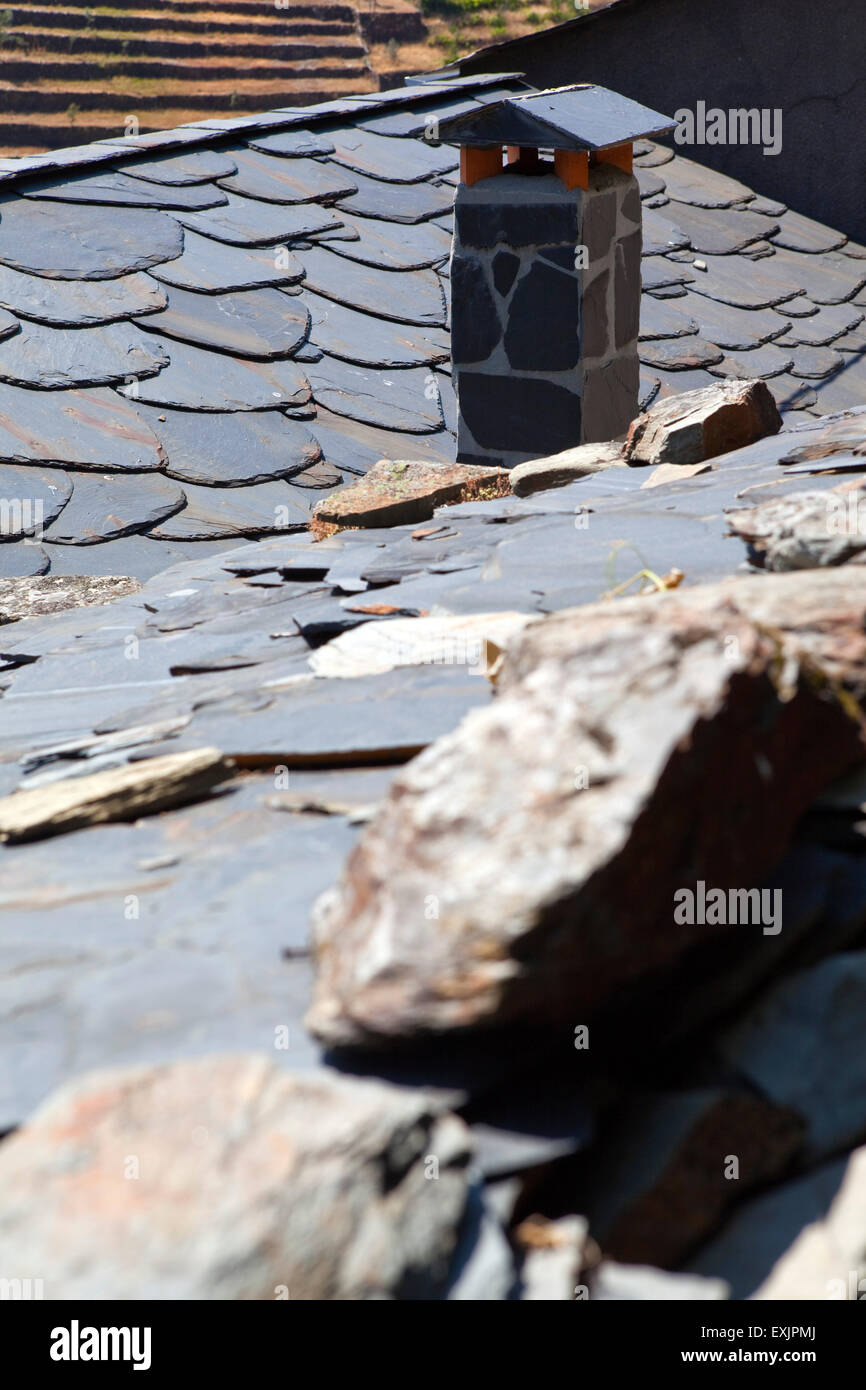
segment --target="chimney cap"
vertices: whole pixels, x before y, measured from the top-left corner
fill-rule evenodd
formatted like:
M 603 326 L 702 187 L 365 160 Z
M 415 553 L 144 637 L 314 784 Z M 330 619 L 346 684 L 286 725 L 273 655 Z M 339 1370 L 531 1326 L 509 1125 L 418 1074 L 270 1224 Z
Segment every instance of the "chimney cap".
M 486 105 L 478 111 L 454 117 L 440 124 L 438 134 L 443 142 L 480 147 L 504 145 L 570 150 L 597 151 L 645 137 L 669 133 L 677 125 L 670 118 L 606 88 L 592 84 L 577 84 L 563 87 L 513 96 Z

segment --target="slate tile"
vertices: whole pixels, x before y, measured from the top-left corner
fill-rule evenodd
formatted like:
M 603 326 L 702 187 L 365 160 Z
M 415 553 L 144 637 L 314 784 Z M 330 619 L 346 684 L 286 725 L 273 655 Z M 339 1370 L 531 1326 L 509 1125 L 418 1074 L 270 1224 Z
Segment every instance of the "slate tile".
M 143 582 L 182 562 L 199 558 L 203 561 L 210 555 L 215 557 L 232 549 L 237 543 L 233 539 L 178 543 L 156 540 L 140 533 L 112 539 L 99 546 L 46 545 L 45 550 L 50 562 L 50 573 L 58 575 L 101 575 L 109 573 L 129 576 Z
M 635 142 L 634 151 L 635 162 L 645 168 L 657 167 L 667 163 L 674 159 L 674 152 L 666 147 L 645 140 Z
M 355 218 L 341 209 L 339 211 L 341 219 L 347 228 L 357 234 L 357 240 L 348 241 L 336 240 L 330 243 L 330 248 L 338 255 L 375 268 L 387 270 L 418 270 L 441 263 L 451 252 L 451 236 L 430 221 L 404 226 L 370 218 Z
M 642 220 L 643 229 L 642 250 L 643 257 L 667 253 L 688 247 L 689 241 L 688 235 L 676 225 L 672 216 L 665 218 L 658 212 L 644 209 Z
M 254 250 L 228 245 L 186 230 L 183 253 L 177 259 L 155 267 L 150 274 L 161 283 L 200 292 L 216 293 L 255 288 L 261 286 L 293 284 L 303 278 L 303 266 L 298 257 L 284 246 L 272 247 L 265 250 Z
M 0 341 L 11 336 L 20 331 L 20 325 L 17 318 L 13 314 L 8 312 L 4 309 L 0 308 Z
M 411 441 L 405 441 L 392 432 L 342 417 L 324 408 L 320 408 L 312 430 L 323 451 L 324 459 L 342 472 L 358 475 L 366 473 L 379 459 L 409 456 L 429 462 L 452 463 L 455 457 L 454 439 L 442 428 L 437 433 L 413 436 Z
M 642 296 L 640 315 L 639 340 L 648 340 L 681 337 L 695 334 L 698 330 L 698 322 L 679 306 L 675 306 L 663 301 L 655 300 L 650 296 Z
M 752 199 L 748 205 L 748 209 L 757 213 L 776 218 L 780 217 L 787 212 L 787 207 L 784 203 L 759 195 Z
M 639 186 L 642 199 L 648 199 L 664 193 L 665 186 L 663 178 L 637 163 L 633 170 Z
M 179 256 L 183 248 L 183 231 L 178 222 L 166 213 L 144 209 L 112 208 L 72 205 L 63 212 L 63 234 L 58 236 L 58 209 L 52 202 L 38 202 L 11 196 L 0 199 L 0 263 L 19 270 L 58 279 L 85 280 L 110 279 L 132 271 L 146 268 Z
M 722 256 L 705 257 L 706 270 L 696 272 L 691 288 L 694 292 L 737 307 L 749 309 L 771 307 L 782 303 L 800 293 L 804 288 L 801 258 L 785 260 L 781 252 L 772 257 L 758 262 L 750 262 L 746 270 L 739 258 Z
M 130 399 L 183 409 L 220 412 L 276 409 L 292 405 L 301 405 L 309 399 L 309 383 L 300 369 L 289 360 L 266 363 L 244 360 L 181 343 L 169 343 L 170 362 L 158 376 L 119 388 L 122 394 Z
M 676 156 L 666 163 L 664 174 L 667 192 L 672 200 L 701 208 L 725 208 L 749 201 L 754 197 L 753 191 L 738 181 L 680 155 Z
M 314 247 L 303 252 L 303 264 L 307 275 L 303 285 L 321 295 L 359 310 L 398 322 L 443 328 L 447 320 L 442 284 L 434 271 L 425 269 L 403 275 L 349 261 L 334 254 L 330 248 Z
M 303 425 L 287 418 L 281 411 L 212 414 L 150 406 L 142 403 L 137 407 L 140 416 L 162 445 L 167 475 L 185 483 L 236 487 L 288 476 L 308 468 L 318 460 L 320 452 L 317 442 Z
M 0 463 L 0 540 L 2 544 L 34 536 L 41 540 L 41 534 L 60 514 L 72 495 L 72 481 L 65 472 L 35 466 L 31 467 Z
M 22 321 L 21 330 L 6 342 L 0 355 L 0 381 L 48 390 L 56 390 L 75 386 L 104 385 L 126 381 L 142 376 L 154 375 L 169 359 L 160 344 L 141 334 L 137 327 L 125 321 L 99 326 L 73 329 L 56 328 L 33 322 Z
M 781 306 L 773 311 L 789 320 L 795 318 L 810 317 L 818 312 L 818 307 L 802 293 L 792 299 L 788 300 Z
M 860 371 L 851 370 L 844 366 L 831 376 L 808 383 L 815 386 L 818 399 L 818 408 L 822 413 L 850 410 L 862 406 L 864 401 L 864 372 L 861 364 Z
M 422 139 L 410 140 L 398 140 L 360 128 L 355 127 L 333 132 L 335 151 L 331 159 L 347 168 L 387 182 L 410 183 L 454 170 L 458 163 L 457 151 L 447 146 L 434 146 Z
M 685 267 L 679 267 L 661 256 L 648 256 L 644 255 L 641 266 L 642 286 L 644 291 L 654 291 L 661 288 L 682 286 L 693 280 L 697 272 L 688 271 Z
M 652 367 L 670 370 L 681 370 L 707 367 L 721 361 L 724 354 L 719 348 L 697 336 L 689 336 L 682 338 L 658 340 L 651 342 L 642 342 L 639 347 L 639 356 L 641 362 Z
M 6 266 L 0 266 L 0 305 L 21 317 L 60 327 L 80 327 L 97 325 L 159 310 L 166 303 L 164 292 L 147 276 L 136 273 L 101 282 L 54 280 L 23 273 Z
M 278 289 L 266 287 L 217 295 L 203 294 L 172 287 L 168 291 L 166 309 L 142 321 L 141 328 L 206 348 L 262 360 L 290 357 L 307 337 L 310 325 L 309 313 L 300 300 L 289 298 Z
M 435 375 L 423 369 L 368 369 L 325 357 L 321 362 L 309 366 L 309 376 L 315 402 L 339 415 L 384 429 L 404 431 L 411 435 L 435 432 L 442 427 L 443 417 Z
M 133 532 L 144 530 L 173 513 L 185 504 L 185 495 L 177 484 L 156 473 L 135 476 L 80 474 L 75 477 L 72 497 L 59 517 L 45 531 L 45 541 L 67 545 L 88 545 Z
M 700 335 L 725 349 L 746 350 L 779 337 L 786 332 L 786 302 L 776 310 L 754 308 L 746 310 L 692 292 L 691 287 L 685 301 L 676 306 L 681 312 L 690 314 L 697 322 Z
M 38 576 L 46 573 L 49 568 L 49 558 L 46 552 L 39 544 L 4 541 L 0 545 L 0 579 L 19 578 Z
M 116 471 L 157 469 L 164 466 L 165 458 L 157 439 L 139 413 L 113 391 L 102 388 L 80 391 L 26 392 L 15 386 L 0 384 L 0 459 L 7 461 L 61 464 L 76 468 Z
M 200 213 L 178 213 L 178 219 L 183 226 L 204 236 L 233 245 L 255 247 L 306 237 L 339 226 L 339 219 L 330 211 L 313 204 L 303 204 L 295 206 L 279 206 L 227 193 L 227 206 Z M 0 254 L 2 254 L 2 239 L 0 239 Z
M 352 176 L 358 191 L 340 201 L 340 207 L 357 216 L 371 217 L 386 221 L 410 224 L 449 214 L 453 206 L 454 189 L 440 181 L 409 184 L 386 184 L 356 172 Z
M 827 377 L 845 366 L 845 359 L 831 347 L 819 347 L 797 346 L 790 351 L 793 358 L 792 374 L 797 377 L 816 379 Z M 861 404 L 862 402 L 862 384 L 861 386 Z
M 865 315 L 863 311 L 846 303 L 821 307 L 814 315 L 796 320 L 786 336 L 786 342 L 812 346 L 824 346 L 840 338 L 862 323 Z
M 339 485 L 343 480 L 342 474 L 331 464 L 320 459 L 314 464 L 291 476 L 291 484 L 293 488 L 330 489 Z
M 804 410 L 817 405 L 817 396 L 812 384 L 792 376 L 788 372 L 768 379 L 767 384 L 775 399 L 780 412 Z
M 801 290 L 816 304 L 837 304 L 853 299 L 866 283 L 866 263 L 837 253 L 823 254 L 798 254 L 783 250 L 777 252 L 771 260 L 760 262 L 761 269 L 778 265 L 782 273 L 797 281 Z
M 796 212 L 788 211 L 780 220 L 778 233 L 772 238 L 775 244 L 786 249 L 813 254 L 835 250 L 842 247 L 847 239 L 844 235 L 833 230 Z
M 282 204 L 301 204 L 312 201 L 327 204 L 355 191 L 356 183 L 350 175 L 323 160 L 300 157 L 286 160 L 258 151 L 237 151 L 235 157 L 238 167 L 236 173 L 220 180 L 221 188 L 252 198 Z
M 248 142 L 251 149 L 274 155 L 293 158 L 327 155 L 333 152 L 335 146 L 327 136 L 307 130 L 288 130 L 274 134 L 257 136 Z
M 149 208 L 196 210 L 217 207 L 226 203 L 225 194 L 213 184 L 184 185 L 171 187 L 135 178 L 130 174 L 109 170 L 102 170 L 97 173 L 78 175 L 66 180 L 41 181 L 23 186 L 20 193 L 26 198 L 73 203 Z
M 657 214 L 660 221 L 670 220 L 675 229 L 685 233 L 693 250 L 701 254 L 730 254 L 744 250 L 750 245 L 767 239 L 778 229 L 779 221 L 754 213 L 750 210 L 715 208 L 711 210 L 672 202 L 665 211 Z
M 149 160 L 135 159 L 116 167 L 137 178 L 172 187 L 194 185 L 230 176 L 236 169 L 235 159 L 227 151 L 205 148 L 176 155 L 165 156 Z
M 399 325 L 308 293 L 299 301 L 306 305 L 312 317 L 310 341 L 331 356 L 362 365 L 376 367 L 420 366 L 448 360 L 450 353 L 450 337 L 445 331 Z
M 794 353 L 784 344 L 769 343 L 755 348 L 726 355 L 721 362 L 709 367 L 713 375 L 743 379 L 756 378 L 771 378 L 791 370 L 794 362 Z
M 477 111 L 484 102 L 479 103 L 473 96 L 462 96 L 450 101 L 427 102 L 401 110 L 362 119 L 356 122 L 357 127 L 387 136 L 424 138 L 432 142 L 438 141 L 438 123 L 447 119 Z
M 186 506 L 155 526 L 149 533 L 157 539 L 188 541 L 272 533 L 305 526 L 309 522 L 310 508 L 301 506 L 287 483 L 280 481 L 268 481 L 251 486 L 221 488 L 184 483 Z

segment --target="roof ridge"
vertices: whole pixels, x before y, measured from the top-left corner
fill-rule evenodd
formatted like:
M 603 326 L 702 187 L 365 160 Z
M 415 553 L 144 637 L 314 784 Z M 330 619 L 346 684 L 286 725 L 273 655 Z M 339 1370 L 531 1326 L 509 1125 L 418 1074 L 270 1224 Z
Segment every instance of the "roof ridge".
M 41 174 L 64 173 L 112 164 L 121 159 L 151 159 L 155 154 L 212 146 L 236 132 L 246 134 L 273 132 L 300 127 L 359 112 L 419 104 L 450 91 L 480 90 L 509 81 L 523 81 L 524 74 L 517 72 L 502 72 L 424 81 L 417 80 L 404 86 L 374 93 L 352 94 L 303 107 L 277 108 L 260 114 L 201 121 L 135 136 L 120 136 L 32 155 L 0 157 L 0 190 L 12 187 L 19 181 Z

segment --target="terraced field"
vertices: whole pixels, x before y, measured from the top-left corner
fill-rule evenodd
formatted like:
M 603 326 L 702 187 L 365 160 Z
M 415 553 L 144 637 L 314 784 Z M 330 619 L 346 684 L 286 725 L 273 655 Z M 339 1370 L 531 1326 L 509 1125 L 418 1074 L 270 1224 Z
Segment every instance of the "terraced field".
M 370 67 L 357 9 L 336 0 L 281 4 L 266 0 L 212 0 L 206 7 L 197 0 L 153 0 L 141 7 L 102 7 L 66 0 L 60 5 L 27 4 L 0 9 L 0 104 L 2 153 L 11 154 L 60 147 L 133 131 L 172 127 L 184 122 L 282 106 L 305 105 L 342 93 L 378 90 L 379 80 Z

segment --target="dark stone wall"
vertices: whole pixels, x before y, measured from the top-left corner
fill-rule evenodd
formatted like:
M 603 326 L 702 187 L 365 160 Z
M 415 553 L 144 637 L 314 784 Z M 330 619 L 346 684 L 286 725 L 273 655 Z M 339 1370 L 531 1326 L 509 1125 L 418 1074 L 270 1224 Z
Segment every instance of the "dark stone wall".
M 777 156 L 764 156 L 756 146 L 675 146 L 679 152 L 745 182 L 754 190 L 848 234 L 853 239 L 866 243 L 866 0 L 621 0 L 607 9 L 526 38 L 495 45 L 460 63 L 462 73 L 521 71 L 540 89 L 582 81 L 596 82 L 672 116 L 680 107 L 694 109 L 700 99 L 709 107 L 782 109 L 784 146 Z

